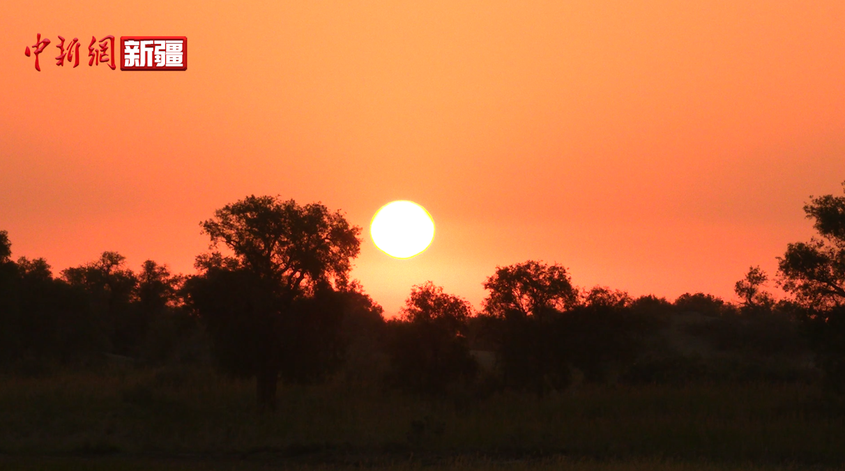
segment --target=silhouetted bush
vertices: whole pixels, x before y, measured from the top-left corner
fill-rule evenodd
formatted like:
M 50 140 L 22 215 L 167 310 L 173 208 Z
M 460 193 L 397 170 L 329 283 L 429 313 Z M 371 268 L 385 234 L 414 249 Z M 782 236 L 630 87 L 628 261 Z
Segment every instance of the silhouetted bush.
M 394 386 L 412 392 L 431 394 L 443 393 L 455 383 L 472 379 L 477 372 L 477 365 L 469 352 L 467 319 L 472 315 L 468 302 L 461 298 L 444 293 L 442 288 L 429 283 L 414 287 L 400 318 L 387 323 L 386 346 L 391 366 L 386 380 Z
M 678 297 L 674 303 L 675 308 L 679 312 L 696 312 L 708 316 L 714 317 L 723 315 L 736 314 L 736 308 L 718 297 L 712 295 L 698 292 L 694 294 L 686 293 Z
M 635 320 L 636 324 L 640 327 L 643 332 L 652 331 L 662 328 L 668 325 L 676 311 L 675 307 L 668 301 L 664 298 L 657 297 L 653 295 L 645 295 L 637 298 L 630 302 L 630 307 L 631 314 Z

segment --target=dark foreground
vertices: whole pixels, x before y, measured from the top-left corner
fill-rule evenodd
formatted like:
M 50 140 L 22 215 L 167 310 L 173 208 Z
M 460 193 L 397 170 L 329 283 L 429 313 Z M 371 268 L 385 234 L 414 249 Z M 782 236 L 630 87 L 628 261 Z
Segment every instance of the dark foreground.
M 443 459 L 419 459 L 364 461 L 352 463 L 302 463 L 289 461 L 250 459 L 227 460 L 185 457 L 167 458 L 157 458 L 133 456 L 114 457 L 22 457 L 0 458 L 0 468 L 12 470 L 63 470 L 96 471 L 117 470 L 136 471 L 147 470 L 178 471 L 187 470 L 216 471 L 220 470 L 243 471 L 282 469 L 301 471 L 374 469 L 389 470 L 427 470 L 472 471 L 496 470 L 509 471 L 533 470 L 590 471 L 732 471 L 749 470 L 753 471 L 834 470 L 845 469 L 841 466 L 809 466 L 805 464 L 719 463 L 704 461 L 683 461 L 667 459 L 643 459 L 637 458 L 610 460 L 578 459 L 559 456 L 540 459 L 518 459 L 504 460 L 486 457 L 458 457 Z
M 0 378 L 0 469 L 49 470 L 142 470 L 379 469 L 520 470 L 524 469 L 631 470 L 845 469 L 845 400 L 809 384 L 717 384 L 676 386 L 604 387 L 576 386 L 565 392 L 538 397 L 527 393 L 498 393 L 486 397 L 460 390 L 445 399 L 428 400 L 346 383 L 280 388 L 279 412 L 269 417 L 255 414 L 253 384 L 228 380 L 207 372 L 178 369 L 158 370 L 63 374 L 34 378 Z

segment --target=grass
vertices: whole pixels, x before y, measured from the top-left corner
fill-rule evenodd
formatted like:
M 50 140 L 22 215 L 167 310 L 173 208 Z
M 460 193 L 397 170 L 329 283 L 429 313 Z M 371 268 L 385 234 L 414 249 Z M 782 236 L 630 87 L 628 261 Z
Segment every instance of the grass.
M 284 386 L 279 389 L 279 412 L 269 417 L 255 414 L 253 383 L 226 379 L 205 371 L 168 369 L 98 373 L 65 373 L 39 378 L 0 378 L 0 469 L 261 469 L 283 465 L 288 469 L 350 469 L 359 465 L 387 469 L 567 469 L 614 470 L 806 469 L 810 466 L 832 467 L 845 463 L 845 401 L 805 384 L 769 384 L 614 387 L 585 386 L 539 398 L 530 394 L 502 393 L 478 400 L 430 401 L 371 388 L 337 384 L 314 386 Z
M 822 470 L 843 470 L 843 466 L 833 467 L 808 467 L 798 464 L 770 464 L 691 462 L 657 459 L 602 460 L 588 459 L 575 459 L 559 456 L 545 459 L 501 461 L 484 458 L 460 458 L 430 462 L 415 460 L 345 464 L 322 463 L 318 464 L 288 463 L 248 460 L 213 461 L 205 459 L 175 458 L 167 459 L 127 457 L 99 458 L 51 458 L 27 459 L 19 458 L 5 459 L 0 456 L 0 466 L 7 470 L 34 471 L 181 471 L 187 470 L 208 471 L 262 471 L 284 469 L 294 471 L 350 470 L 370 469 L 406 471 L 519 471 L 530 470 L 543 471 L 547 470 L 566 471 L 794 471 L 811 469 Z

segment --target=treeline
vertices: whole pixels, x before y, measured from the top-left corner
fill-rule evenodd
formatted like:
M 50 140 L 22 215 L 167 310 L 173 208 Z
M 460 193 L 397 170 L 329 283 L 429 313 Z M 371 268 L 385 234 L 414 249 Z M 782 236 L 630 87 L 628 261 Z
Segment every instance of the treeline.
M 256 379 L 259 408 L 274 409 L 277 382 L 313 382 L 328 379 L 376 384 L 420 394 L 485 393 L 506 389 L 525 390 L 542 394 L 567 388 L 575 381 L 606 383 L 681 383 L 691 381 L 811 381 L 820 375 L 834 390 L 845 385 L 845 197 L 827 196 L 813 199 L 804 209 L 820 235 L 807 243 L 789 244 L 780 261 L 777 281 L 790 296 L 778 302 L 764 289 L 769 277 L 755 266 L 734 287 L 740 303 L 732 303 L 704 293 L 685 294 L 672 301 L 652 296 L 636 297 L 605 287 L 577 288 L 564 266 L 531 261 L 498 268 L 483 284 L 488 294 L 479 313 L 467 301 L 429 282 L 413 288 L 398 319 L 385 320 L 381 309 L 348 274 L 360 248 L 360 228 L 350 225 L 340 212 L 332 212 L 320 204 L 301 205 L 274 197 L 248 197 L 219 209 L 201 226 L 214 245 L 223 244 L 230 256 L 214 250 L 197 257 L 195 275 L 174 275 L 163 265 L 147 260 L 138 272 L 129 269 L 120 254 L 108 251 L 95 261 L 54 274 L 45 260 L 13 259 L 8 234 L 0 231 L 0 366 L 5 372 L 35 374 L 53 367 L 94 365 L 110 360 L 147 365 L 212 363 L 227 374 Z
M 625 293 L 601 287 L 584 290 L 575 289 L 565 268 L 532 261 L 500 268 L 484 283 L 489 292 L 482 312 L 474 312 L 469 302 L 430 283 L 414 287 L 399 318 L 385 321 L 381 308 L 356 286 L 299 299 L 285 320 L 277 316 L 258 317 L 261 280 L 244 271 L 226 269 L 221 258 L 201 259 L 201 273 L 190 277 L 172 274 L 166 267 L 148 259 L 137 273 L 127 268 L 124 257 L 107 251 L 96 261 L 62 271 L 56 278 L 44 259 L 3 260 L 2 364 L 13 371 L 34 372 L 51 366 L 87 364 L 121 360 L 153 366 L 176 363 L 204 363 L 213 358 L 225 371 L 242 376 L 257 376 L 259 358 L 277 362 L 280 376 L 290 381 L 316 381 L 336 372 L 356 381 L 378 381 L 413 392 L 438 393 L 484 380 L 486 387 L 521 389 L 543 392 L 567 387 L 578 374 L 587 381 L 680 382 L 695 379 L 740 379 L 743 367 L 748 379 L 798 379 L 802 370 L 792 360 L 808 352 L 798 324 L 782 304 L 752 302 L 741 307 L 702 293 L 681 295 L 674 303 L 650 295 L 633 299 Z M 676 343 L 691 340 L 705 344 L 701 351 L 689 351 Z M 692 314 L 699 314 L 679 332 L 672 328 Z M 266 341 L 255 341 L 259 334 L 269 337 Z M 771 362 L 774 355 L 789 357 Z M 285 325 L 273 325 L 276 317 Z
M 705 293 L 684 294 L 672 302 L 653 296 L 630 297 L 626 292 L 600 287 L 579 290 L 572 285 L 565 267 L 529 261 L 500 268 L 484 283 L 488 293 L 482 312 L 472 313 L 466 300 L 445 293 L 430 283 L 414 288 L 400 319 L 388 322 L 389 339 L 388 349 L 395 386 L 415 391 L 442 392 L 457 385 L 470 383 L 490 391 L 508 389 L 544 393 L 566 389 L 575 381 L 598 383 L 684 383 L 690 381 L 809 381 L 818 374 L 809 361 L 812 355 L 795 304 L 770 302 L 736 305 Z
M 68 268 L 55 277 L 47 261 L 40 258 L 32 260 L 22 257 L 15 261 L 10 261 L 11 245 L 5 231 L 0 231 L 0 363 L 8 368 L 36 372 L 49 366 L 84 365 L 101 360 L 106 354 L 132 361 L 160 364 L 169 361 L 196 361 L 202 358 L 204 347 L 198 320 L 185 309 L 180 290 L 185 277 L 171 274 L 167 268 L 152 261 L 144 262 L 140 272 L 136 273 L 127 268 L 124 257 L 115 252 L 104 252 L 98 260 L 78 267 Z

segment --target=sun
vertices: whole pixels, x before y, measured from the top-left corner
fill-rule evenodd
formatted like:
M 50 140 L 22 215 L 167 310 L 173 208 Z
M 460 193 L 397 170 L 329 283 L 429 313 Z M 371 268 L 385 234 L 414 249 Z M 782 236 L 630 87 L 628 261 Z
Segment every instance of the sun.
M 381 250 L 393 257 L 403 259 L 411 258 L 425 250 L 430 244 L 434 235 L 434 223 L 429 213 L 421 206 L 413 202 L 401 200 L 389 203 L 378 210 L 372 220 L 370 230 L 374 244 Z

